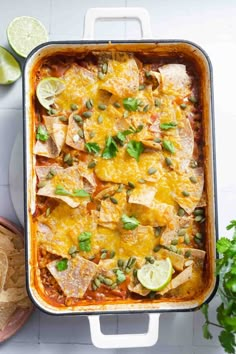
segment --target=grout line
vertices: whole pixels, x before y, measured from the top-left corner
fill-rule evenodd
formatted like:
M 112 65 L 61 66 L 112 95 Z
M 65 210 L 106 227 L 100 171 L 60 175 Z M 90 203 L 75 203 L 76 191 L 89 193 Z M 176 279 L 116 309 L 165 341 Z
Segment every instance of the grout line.
M 22 106 L 20 107 L 12 107 L 6 106 L 8 107 L 1 106 L 0 111 L 0 112 L 3 111 L 10 110 L 8 111 L 13 110 L 18 111 L 22 111 Z

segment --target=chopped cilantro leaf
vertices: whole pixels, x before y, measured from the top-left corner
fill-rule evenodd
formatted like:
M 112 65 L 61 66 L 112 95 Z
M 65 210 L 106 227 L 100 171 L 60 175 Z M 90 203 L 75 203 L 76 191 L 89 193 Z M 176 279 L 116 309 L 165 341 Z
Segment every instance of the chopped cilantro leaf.
M 44 142 L 48 140 L 49 139 L 49 135 L 45 126 L 41 125 L 39 125 L 37 130 L 36 139 L 41 141 Z
M 132 216 L 133 217 L 128 217 L 127 215 L 123 214 L 121 220 L 123 223 L 123 228 L 127 230 L 133 230 L 138 227 L 138 226 L 140 223 L 136 218 Z
M 110 136 L 109 136 L 106 141 L 106 144 L 102 154 L 102 157 L 105 159 L 110 159 L 116 156 L 118 149 L 117 145 L 114 139 Z
M 85 146 L 88 152 L 91 153 L 98 154 L 101 149 L 98 144 L 93 142 L 88 142 L 90 143 L 86 143 Z
M 68 267 L 68 259 L 61 259 L 61 260 L 57 262 L 56 267 L 58 271 L 63 271 L 67 269 Z
M 137 162 L 138 160 L 139 162 L 139 158 L 144 149 L 142 142 L 134 141 L 136 140 L 131 140 L 127 145 L 127 151 L 130 156 L 135 158 Z

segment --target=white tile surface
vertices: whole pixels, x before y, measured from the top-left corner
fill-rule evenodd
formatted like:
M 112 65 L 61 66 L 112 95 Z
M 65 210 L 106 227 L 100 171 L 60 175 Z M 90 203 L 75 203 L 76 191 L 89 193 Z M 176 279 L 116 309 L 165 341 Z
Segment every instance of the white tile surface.
M 45 343 L 72 343 L 87 344 L 91 344 L 90 330 L 88 320 L 88 318 L 84 316 L 64 317 L 60 316 L 59 317 L 51 316 L 41 313 L 40 318 L 40 342 Z M 117 316 L 102 316 L 101 321 L 101 327 L 102 331 L 106 334 L 115 334 L 117 331 Z
M 11 152 L 17 133 L 21 129 L 22 123 L 22 111 L 18 109 L 0 109 L 0 159 L 2 166 L 0 176 L 0 185 L 8 185 L 8 166 L 11 154 Z M 5 138 L 7 135 L 7 145 Z
M 5 32 L 8 24 L 14 17 L 24 15 L 35 16 L 41 20 L 49 31 L 51 39 L 81 39 L 83 31 L 84 15 L 88 7 L 111 6 L 141 6 L 146 7 L 150 14 L 154 38 L 184 38 L 198 43 L 207 51 L 213 64 L 214 74 L 216 136 L 217 148 L 219 223 L 220 235 L 224 234 L 227 223 L 235 217 L 236 193 L 236 177 L 234 145 L 236 127 L 235 98 L 235 89 L 236 75 L 234 70 L 236 58 L 236 5 L 235 0 L 204 0 L 204 7 L 202 1 L 188 0 L 85 0 L 43 0 L 39 1 L 25 0 L 9 0 L 4 3 L 4 11 L 0 12 L 0 45 L 8 46 Z M 200 312 L 195 313 L 161 314 L 159 342 L 153 347 L 144 349 L 102 350 L 94 348 L 91 344 L 88 322 L 85 317 L 61 318 L 55 318 L 36 311 L 24 328 L 13 338 L 0 346 L 0 352 L 4 354 L 64 354 L 85 353 L 132 354 L 154 353 L 167 354 L 224 354 L 217 341 L 217 331 L 212 330 L 215 336 L 213 341 L 207 341 L 202 338 L 201 329 L 203 318 Z M 21 78 L 15 85 L 0 88 L 0 214 L 16 222 L 17 218 L 10 197 L 8 183 L 8 170 L 9 158 L 14 139 L 22 123 L 21 117 L 22 99 Z M 101 21 L 95 25 L 95 37 L 103 39 L 126 38 L 140 38 L 140 27 L 136 21 L 131 21 L 126 24 L 122 21 L 113 22 Z M 117 332 L 121 333 L 130 332 L 141 333 L 147 328 L 148 322 L 144 315 L 129 316 L 107 317 L 102 322 L 102 331 L 107 334 Z M 210 307 L 210 316 L 214 316 L 217 299 Z

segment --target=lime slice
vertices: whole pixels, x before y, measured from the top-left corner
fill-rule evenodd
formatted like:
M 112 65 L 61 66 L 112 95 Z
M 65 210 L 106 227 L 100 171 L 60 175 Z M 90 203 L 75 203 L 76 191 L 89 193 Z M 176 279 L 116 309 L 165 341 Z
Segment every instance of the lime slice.
M 39 83 L 36 90 L 36 94 L 39 101 L 41 105 L 45 108 L 49 110 L 54 103 L 55 99 L 55 96 L 59 95 L 65 88 L 65 86 L 64 81 L 58 78 L 54 77 L 49 77 L 42 79 Z
M 4 48 L 0 46 L 0 84 L 6 85 L 15 82 L 21 75 L 21 69 L 19 64 L 17 61 L 10 52 L 9 52 Z
M 137 275 L 138 279 L 143 286 L 148 289 L 153 291 L 157 291 L 161 290 L 170 282 L 172 275 L 172 266 L 170 258 L 166 258 L 165 260 L 158 260 L 156 261 L 152 264 L 149 263 L 144 265 L 143 267 L 138 270 Z
M 47 32 L 45 28 L 40 21 L 32 17 L 26 16 L 16 17 L 8 26 L 7 30 L 7 34 L 8 40 L 10 45 L 17 54 L 25 58 L 31 51 L 33 49 L 38 45 L 48 40 Z

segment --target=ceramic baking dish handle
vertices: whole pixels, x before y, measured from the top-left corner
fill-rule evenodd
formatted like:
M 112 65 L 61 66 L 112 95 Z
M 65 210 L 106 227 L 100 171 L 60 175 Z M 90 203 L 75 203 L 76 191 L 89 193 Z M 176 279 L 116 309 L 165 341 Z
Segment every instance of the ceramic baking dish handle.
M 121 7 L 117 8 L 89 8 L 85 16 L 84 29 L 84 34 L 83 39 L 89 40 L 90 39 L 94 39 L 94 27 L 96 20 L 101 19 L 115 19 L 119 18 L 124 19 L 135 19 L 139 20 L 141 27 L 142 34 L 142 38 L 147 39 L 152 38 L 152 34 L 151 30 L 149 12 L 144 8 L 134 7 L 132 8 Z
M 159 333 L 159 318 L 160 314 L 148 314 L 149 318 L 149 324 L 147 333 L 135 334 L 124 334 L 106 335 L 101 332 L 100 321 L 100 315 L 88 316 L 90 327 L 91 337 L 93 345 L 99 348 L 125 348 L 144 347 L 148 347 L 152 346 L 157 342 Z

